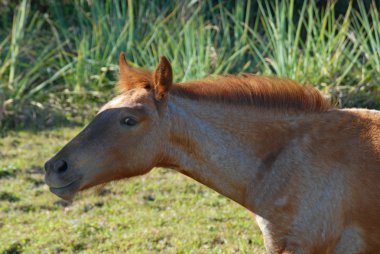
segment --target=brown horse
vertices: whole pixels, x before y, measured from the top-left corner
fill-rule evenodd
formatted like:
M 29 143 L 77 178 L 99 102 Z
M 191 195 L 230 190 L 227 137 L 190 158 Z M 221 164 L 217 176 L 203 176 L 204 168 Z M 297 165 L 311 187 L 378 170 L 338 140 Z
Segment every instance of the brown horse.
M 380 114 L 376 111 L 361 109 L 335 109 L 328 104 L 316 89 L 299 85 L 293 81 L 249 75 L 239 77 L 229 76 L 177 84 L 172 84 L 172 67 L 164 56 L 154 72 L 129 67 L 121 53 L 120 58 L 120 95 L 104 105 L 93 121 L 76 137 L 46 163 L 46 181 L 53 193 L 65 199 L 72 199 L 77 192 L 105 182 L 145 174 L 155 167 L 168 167 L 187 175 L 235 201 L 256 214 L 256 219 L 264 235 L 266 247 L 269 253 L 380 253 Z

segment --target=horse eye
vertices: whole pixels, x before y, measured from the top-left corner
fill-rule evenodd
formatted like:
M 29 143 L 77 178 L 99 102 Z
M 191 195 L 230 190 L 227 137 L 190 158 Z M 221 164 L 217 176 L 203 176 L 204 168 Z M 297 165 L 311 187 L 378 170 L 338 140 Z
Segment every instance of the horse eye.
M 127 118 L 123 118 L 121 122 L 122 125 L 131 126 L 133 126 L 137 124 L 137 121 L 134 119 L 130 117 L 125 117 Z

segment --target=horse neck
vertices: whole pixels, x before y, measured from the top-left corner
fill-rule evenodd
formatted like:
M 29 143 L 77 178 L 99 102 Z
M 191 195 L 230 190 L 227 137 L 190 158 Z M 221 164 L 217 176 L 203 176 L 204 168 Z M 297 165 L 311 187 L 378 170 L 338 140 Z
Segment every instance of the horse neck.
M 170 137 L 167 145 L 166 156 L 170 162 L 166 165 L 188 176 L 226 196 L 253 211 L 249 204 L 253 203 L 252 200 L 247 200 L 248 190 L 257 181 L 261 178 L 262 172 L 269 168 L 278 155 L 295 135 L 302 135 L 300 129 L 301 123 L 307 121 L 307 116 L 294 115 L 294 116 L 270 112 L 260 109 L 256 110 L 249 106 L 224 105 L 220 103 L 201 101 L 196 101 L 173 96 L 168 103 L 170 127 Z M 278 173 L 276 177 L 286 177 Z M 308 128 L 302 128 L 304 132 Z

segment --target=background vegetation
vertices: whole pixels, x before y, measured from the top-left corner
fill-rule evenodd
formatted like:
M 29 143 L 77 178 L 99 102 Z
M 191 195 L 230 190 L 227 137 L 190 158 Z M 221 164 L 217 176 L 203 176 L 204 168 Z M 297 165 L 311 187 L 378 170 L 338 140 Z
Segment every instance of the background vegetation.
M 380 20 L 375 1 L 354 1 L 353 6 L 346 1 L 303 1 L 296 0 L 278 1 L 258 1 L 254 0 L 240 1 L 178 1 L 174 0 L 156 1 L 121 1 L 117 0 L 95 1 L 86 0 L 64 1 L 43 0 L 35 1 L 22 0 L 18 1 L 1 1 L 0 6 L 0 88 L 1 98 L 0 111 L 3 129 L 24 126 L 39 126 L 54 125 L 64 119 L 81 121 L 90 115 L 98 104 L 108 99 L 112 93 L 117 71 L 117 55 L 124 50 L 130 63 L 152 69 L 157 63 L 159 55 L 167 55 L 173 64 L 176 82 L 198 78 L 213 74 L 250 72 L 279 75 L 316 85 L 330 95 L 342 106 L 356 106 L 376 108 L 380 105 L 378 96 L 380 63 Z
M 43 162 L 79 131 L 75 125 L 84 125 L 94 114 L 100 105 L 112 97 L 118 69 L 117 62 L 119 52 L 124 50 L 131 65 L 154 68 L 160 55 L 166 55 L 172 61 L 176 82 L 217 74 L 250 72 L 288 77 L 317 86 L 341 106 L 380 108 L 379 92 L 380 82 L 380 21 L 378 9 L 380 1 L 317 1 L 307 0 L 267 1 L 261 0 L 231 1 L 217 0 L 191 1 L 107 0 L 103 1 L 85 0 L 62 1 L 46 0 L 2 0 L 0 4 L 0 157 L 0 253 L 99 253 L 260 253 L 264 251 L 261 235 L 248 212 L 230 201 L 179 174 L 163 169 L 157 169 L 148 175 L 123 183 L 114 183 L 95 191 L 80 195 L 73 204 L 64 203 L 51 194 L 43 182 Z

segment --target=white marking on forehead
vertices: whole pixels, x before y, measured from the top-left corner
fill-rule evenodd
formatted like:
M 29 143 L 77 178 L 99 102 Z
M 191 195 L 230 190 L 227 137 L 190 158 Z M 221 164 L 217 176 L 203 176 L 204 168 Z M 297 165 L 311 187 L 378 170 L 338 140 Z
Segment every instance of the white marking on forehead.
M 117 96 L 104 105 L 99 111 L 98 113 L 99 113 L 105 110 L 114 108 L 131 107 L 131 108 L 141 104 L 142 98 L 146 97 L 147 93 L 145 89 L 132 89 L 127 92 Z
M 113 99 L 106 104 L 108 107 L 109 108 L 116 108 L 122 106 L 126 101 L 125 102 L 126 99 L 124 95 L 119 95 L 121 96 L 118 96 Z
M 108 109 L 114 108 L 118 108 L 122 107 L 126 105 L 126 100 L 125 95 L 119 95 L 111 100 L 101 107 L 101 108 L 98 112 L 98 114 Z

